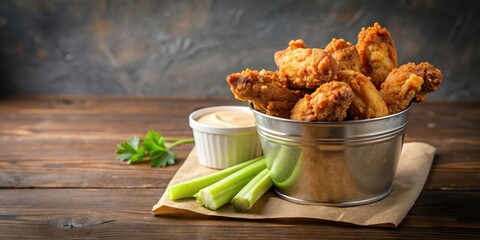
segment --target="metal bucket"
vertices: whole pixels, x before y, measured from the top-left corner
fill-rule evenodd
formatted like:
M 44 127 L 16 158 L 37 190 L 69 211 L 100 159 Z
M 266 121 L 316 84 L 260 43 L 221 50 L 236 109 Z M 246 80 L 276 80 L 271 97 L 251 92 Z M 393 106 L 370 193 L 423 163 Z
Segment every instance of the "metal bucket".
M 391 192 L 393 179 L 395 174 L 403 143 L 404 135 L 408 121 L 408 109 L 398 113 L 379 118 L 338 122 L 306 122 L 274 117 L 258 112 L 251 107 L 256 119 L 256 126 L 273 183 L 278 194 L 283 198 L 290 201 L 303 204 L 315 204 L 333 206 L 350 206 L 366 204 L 379 200 L 387 196 Z

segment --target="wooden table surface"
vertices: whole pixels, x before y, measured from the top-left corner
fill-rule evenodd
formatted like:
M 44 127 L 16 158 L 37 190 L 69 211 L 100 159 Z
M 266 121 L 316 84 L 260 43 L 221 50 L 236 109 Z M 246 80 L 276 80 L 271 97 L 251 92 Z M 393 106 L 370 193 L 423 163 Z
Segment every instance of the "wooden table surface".
M 480 102 L 429 102 L 415 105 L 411 110 L 409 125 L 405 140 L 426 142 L 438 148 L 429 177 L 417 201 L 398 228 L 363 227 L 333 222 L 307 219 L 249 220 L 218 218 L 192 214 L 163 217 L 153 216 L 150 210 L 164 192 L 167 185 L 194 146 L 190 144 L 175 148 L 179 158 L 176 165 L 160 169 L 151 168 L 147 165 L 128 165 L 115 159 L 115 144 L 134 135 L 143 135 L 148 129 L 154 129 L 168 137 L 192 137 L 188 122 L 188 116 L 193 110 L 208 106 L 242 104 L 232 98 L 218 99 L 174 98 L 68 97 L 37 97 L 0 99 L 0 239 L 119 238 L 191 239 L 232 238 L 248 239 L 307 238 L 395 238 L 425 238 L 440 239 L 478 238 L 480 234 Z

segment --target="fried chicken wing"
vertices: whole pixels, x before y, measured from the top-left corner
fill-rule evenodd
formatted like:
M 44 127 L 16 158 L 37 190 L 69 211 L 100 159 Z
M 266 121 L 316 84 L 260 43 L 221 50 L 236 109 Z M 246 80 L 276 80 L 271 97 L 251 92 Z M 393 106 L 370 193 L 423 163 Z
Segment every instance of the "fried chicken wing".
M 423 62 L 417 65 L 413 63 L 409 63 L 393 69 L 381 86 L 380 93 L 386 104 L 391 114 L 399 112 L 407 108 L 412 101 L 421 102 L 425 100 L 427 94 L 436 90 L 443 80 L 443 76 L 440 70 L 428 63 Z
M 309 48 L 302 39 L 291 40 L 286 49 L 275 52 L 274 59 L 279 71 L 275 72 L 263 70 L 259 71 L 247 69 L 239 73 L 233 73 L 226 78 L 236 99 L 249 101 L 257 111 L 273 116 L 306 121 L 341 121 L 346 118 L 355 120 L 360 119 L 376 118 L 399 112 L 407 108 L 411 102 L 424 102 L 427 94 L 437 90 L 443 79 L 441 71 L 429 63 L 423 62 L 419 64 L 409 63 L 398 67 L 397 52 L 394 42 L 389 31 L 375 22 L 374 25 L 366 28 L 362 28 L 358 35 L 358 41 L 355 46 L 343 39 L 334 38 L 324 49 L 318 48 Z
M 356 72 L 352 70 L 345 70 L 337 72 L 337 80 L 347 83 L 351 88 L 354 92 L 355 96 L 350 106 L 347 111 L 349 118 L 357 120 L 360 119 L 364 119 L 380 117 L 385 116 L 389 114 L 388 108 L 379 92 L 373 84 L 368 77 L 359 72 Z
M 343 39 L 339 39 L 333 38 L 331 42 L 325 47 L 325 51 L 326 51 L 337 61 L 338 65 L 338 70 L 349 70 L 360 71 L 361 62 L 360 61 L 360 57 L 358 52 L 355 46 L 349 42 L 348 42 Z
M 414 102 L 422 102 L 426 100 L 426 94 L 436 91 L 443 80 L 443 76 L 442 72 L 431 64 L 427 62 L 421 62 L 420 64 L 416 65 L 413 63 L 406 64 L 404 68 L 408 71 L 412 71 L 417 75 L 422 77 L 424 81 L 422 85 L 421 90 L 415 95 Z
M 279 73 L 265 70 L 259 71 L 247 69 L 239 73 L 233 73 L 228 76 L 226 80 L 231 87 L 231 90 L 237 99 L 242 100 L 247 100 L 255 102 L 282 101 L 296 101 L 305 95 L 299 90 L 291 90 L 286 87 L 286 79 L 279 77 Z
M 290 118 L 291 113 L 291 109 L 293 108 L 296 103 L 297 102 L 287 101 L 270 101 L 266 103 L 257 102 L 253 103 L 255 109 L 259 111 L 268 115 L 269 115 L 282 118 Z
M 284 117 L 289 117 L 291 109 L 300 98 L 304 96 L 305 93 L 299 90 L 291 90 L 286 87 L 286 79 L 279 76 L 277 72 L 267 71 L 266 70 L 258 71 L 247 69 L 239 73 L 233 73 L 228 76 L 226 80 L 230 84 L 232 92 L 237 99 L 242 100 L 247 100 L 252 103 L 255 109 L 259 111 L 273 116 Z
M 297 102 L 291 111 L 291 119 L 307 121 L 341 121 L 346 117 L 347 111 L 354 98 L 354 93 L 347 83 L 335 81 L 331 81 L 320 86 L 314 93 L 305 95 L 304 97 Z
M 323 83 L 331 81 L 338 69 L 338 65 L 334 58 L 327 52 L 319 48 L 308 48 L 302 39 L 290 41 L 289 45 L 286 49 L 276 52 L 274 56 L 275 63 L 279 69 L 279 73 L 287 78 L 288 86 L 291 89 L 315 89 Z
M 376 22 L 372 27 L 362 28 L 358 35 L 358 40 L 356 47 L 360 56 L 361 64 L 361 72 L 372 79 L 371 80 L 377 89 L 380 89 L 382 83 L 393 68 L 397 67 L 398 63 L 397 58 L 397 53 L 394 42 L 388 30 L 382 27 Z

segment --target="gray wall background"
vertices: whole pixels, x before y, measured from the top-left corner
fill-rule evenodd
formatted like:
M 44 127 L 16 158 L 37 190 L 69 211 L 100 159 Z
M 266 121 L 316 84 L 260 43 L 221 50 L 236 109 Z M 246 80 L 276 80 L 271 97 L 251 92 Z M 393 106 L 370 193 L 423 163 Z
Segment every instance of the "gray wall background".
M 376 20 L 389 29 L 396 43 L 400 63 L 428 61 L 443 71 L 444 83 L 436 93 L 430 95 L 429 99 L 480 99 L 480 1 L 428 0 L 417 0 L 379 1 L 367 0 L 297 1 L 293 0 L 263 1 L 212 0 L 192 1 L 100 1 L 90 0 L 64 1 L 2 0 L 0 4 L 0 89 L 1 95 L 115 95 L 138 96 L 232 96 L 225 80 L 226 75 L 248 68 L 276 70 L 273 58 L 274 51 L 287 47 L 288 40 L 302 38 L 312 47 L 324 47 L 333 37 L 345 39 L 355 44 L 360 27 L 372 25 Z

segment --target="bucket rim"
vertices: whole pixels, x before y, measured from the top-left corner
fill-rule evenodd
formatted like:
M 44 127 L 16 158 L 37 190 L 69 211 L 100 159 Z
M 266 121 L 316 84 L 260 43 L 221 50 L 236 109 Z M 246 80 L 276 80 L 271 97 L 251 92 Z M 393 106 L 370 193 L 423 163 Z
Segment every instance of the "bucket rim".
M 336 122 L 328 121 L 309 121 L 295 120 L 284 118 L 272 116 L 258 111 L 254 109 L 253 104 L 249 103 L 249 107 L 254 114 L 262 117 L 276 121 L 294 124 L 304 124 L 308 125 L 312 124 L 317 125 L 335 125 L 337 126 L 346 124 L 346 125 L 366 123 L 371 122 L 380 121 L 392 118 L 408 113 L 412 105 L 411 103 L 406 109 L 405 109 L 397 113 L 391 114 L 389 114 L 385 116 L 373 118 L 357 120 L 344 120 Z

